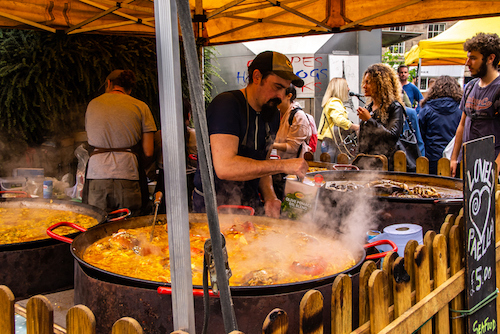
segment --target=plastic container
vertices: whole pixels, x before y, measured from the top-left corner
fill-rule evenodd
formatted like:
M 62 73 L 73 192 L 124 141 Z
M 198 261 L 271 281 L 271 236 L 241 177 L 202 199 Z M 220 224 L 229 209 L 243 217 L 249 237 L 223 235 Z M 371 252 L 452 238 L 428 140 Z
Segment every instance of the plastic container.
M 5 178 L 0 178 L 0 189 L 3 191 L 26 191 L 26 178 L 24 177 L 3 177 Z
M 13 170 L 13 177 L 23 177 L 27 178 L 31 177 L 44 176 L 44 168 L 17 168 Z
M 53 181 L 49 180 L 47 180 L 43 182 L 43 198 L 48 199 L 52 198 L 53 188 Z
M 43 193 L 43 183 L 45 179 L 43 176 L 36 176 L 34 177 L 28 177 L 27 180 L 27 185 L 26 190 L 31 197 L 42 197 Z

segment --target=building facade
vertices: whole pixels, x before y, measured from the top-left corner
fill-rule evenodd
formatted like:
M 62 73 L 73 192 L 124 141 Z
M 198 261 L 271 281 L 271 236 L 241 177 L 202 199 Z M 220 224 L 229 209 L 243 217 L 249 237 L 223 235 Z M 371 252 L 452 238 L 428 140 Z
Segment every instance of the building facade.
M 403 33 L 413 32 L 420 33 L 420 35 L 405 41 L 385 47 L 382 47 L 382 55 L 389 57 L 396 61 L 404 62 L 404 56 L 405 52 L 409 51 L 413 46 L 418 44 L 420 40 L 429 39 L 434 37 L 446 30 L 459 21 L 450 21 L 448 22 L 425 23 L 405 26 L 400 26 L 383 29 L 383 31 L 399 31 Z M 421 70 L 420 87 L 419 87 L 422 92 L 426 92 L 428 88 L 428 84 L 430 79 L 443 75 L 449 75 L 456 78 L 461 82 L 463 82 L 464 72 L 464 66 L 423 66 Z

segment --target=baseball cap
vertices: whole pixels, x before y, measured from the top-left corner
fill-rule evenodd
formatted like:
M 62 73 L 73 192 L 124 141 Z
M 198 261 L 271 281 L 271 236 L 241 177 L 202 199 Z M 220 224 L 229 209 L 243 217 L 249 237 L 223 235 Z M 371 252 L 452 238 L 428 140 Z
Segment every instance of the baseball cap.
M 294 73 L 292 65 L 289 59 L 284 55 L 280 53 L 272 51 L 265 51 L 258 54 L 254 59 L 250 65 L 248 69 L 257 69 L 261 71 L 271 71 L 282 78 L 287 80 L 291 80 L 293 85 L 297 87 L 303 87 L 305 82 Z
M 124 72 L 124 70 L 114 70 L 107 76 L 106 81 L 107 82 L 109 80 L 113 80 L 119 77 L 122 72 Z
M 119 77 L 120 75 L 124 70 L 113 70 L 106 78 L 104 82 L 101 85 L 98 90 L 99 91 L 103 90 L 106 85 L 108 81 L 109 80 L 113 80 Z

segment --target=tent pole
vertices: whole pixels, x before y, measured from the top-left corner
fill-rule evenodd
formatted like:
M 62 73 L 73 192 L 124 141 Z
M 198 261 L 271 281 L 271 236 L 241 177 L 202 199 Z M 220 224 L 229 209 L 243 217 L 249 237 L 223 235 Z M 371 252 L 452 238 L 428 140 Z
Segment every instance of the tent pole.
M 419 60 L 417 68 L 417 87 L 420 91 L 421 83 L 421 64 L 422 60 L 420 57 Z
M 183 330 L 191 334 L 195 334 L 194 305 L 191 266 L 187 193 L 184 129 L 185 125 L 183 115 L 182 104 L 179 39 L 176 1 L 155 1 L 155 14 L 158 68 L 160 112 L 165 182 L 165 199 L 167 216 L 172 290 L 172 301 L 173 323 L 175 330 Z
M 220 294 L 220 305 L 226 334 L 238 329 L 229 285 L 229 279 L 226 273 L 226 269 L 222 247 L 223 243 L 222 235 L 220 231 L 215 190 L 213 167 L 209 142 L 209 138 L 207 122 L 204 107 L 203 91 L 201 80 L 200 68 L 198 62 L 198 57 L 192 23 L 190 5 L 188 0 L 177 0 L 179 15 L 179 21 L 181 28 L 183 39 L 190 93 L 190 98 L 192 102 L 197 144 L 198 154 L 198 160 L 202 182 L 205 205 L 209 226 L 212 248 L 215 265 L 217 282 Z

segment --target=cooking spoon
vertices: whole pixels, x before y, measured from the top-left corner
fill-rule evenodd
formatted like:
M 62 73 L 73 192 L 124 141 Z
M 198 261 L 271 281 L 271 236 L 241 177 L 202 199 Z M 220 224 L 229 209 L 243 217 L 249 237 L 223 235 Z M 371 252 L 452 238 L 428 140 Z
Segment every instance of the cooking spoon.
M 155 210 L 154 217 L 153 221 L 151 234 L 150 238 L 150 242 L 151 242 L 153 238 L 155 225 L 157 218 L 158 208 L 161 202 L 162 197 L 163 193 L 159 191 L 155 193 L 155 197 L 154 202 Z

